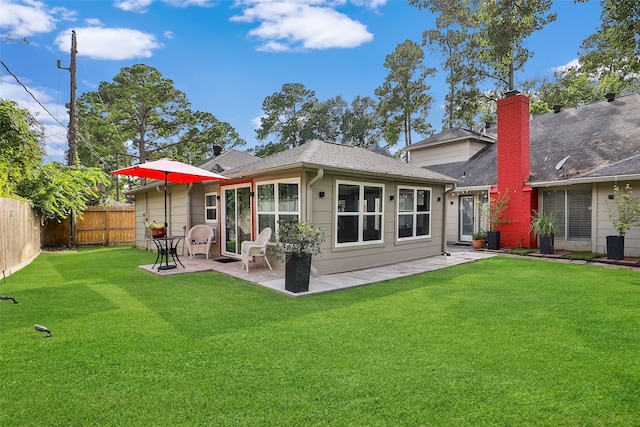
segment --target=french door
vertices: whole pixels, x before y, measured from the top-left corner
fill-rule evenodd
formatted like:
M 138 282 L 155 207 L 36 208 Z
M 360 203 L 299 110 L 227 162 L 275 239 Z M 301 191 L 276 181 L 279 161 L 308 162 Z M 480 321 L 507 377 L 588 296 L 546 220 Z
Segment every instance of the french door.
M 474 232 L 474 220 L 475 216 L 474 205 L 474 195 L 466 195 L 460 196 L 459 203 L 459 241 L 468 242 L 472 241 L 472 235 Z
M 241 245 L 244 240 L 251 240 L 252 236 L 252 228 L 251 189 L 250 184 L 242 184 L 237 186 L 223 187 L 223 210 L 224 208 L 222 230 L 223 237 L 222 254 L 228 256 L 237 256 L 241 255 Z

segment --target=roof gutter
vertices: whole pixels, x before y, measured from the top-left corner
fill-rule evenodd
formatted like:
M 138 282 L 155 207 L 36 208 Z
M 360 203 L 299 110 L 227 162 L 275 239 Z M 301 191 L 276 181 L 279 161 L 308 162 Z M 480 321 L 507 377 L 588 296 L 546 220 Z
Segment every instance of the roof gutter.
M 451 191 L 456 191 L 460 193 L 470 192 L 489 191 L 494 186 L 490 185 L 484 185 L 480 186 L 458 186 L 454 187 Z
M 344 175 L 363 176 L 382 176 L 394 179 L 414 180 L 424 182 L 447 185 L 456 183 L 456 180 L 449 180 L 419 176 L 409 176 L 377 172 L 359 171 L 350 171 L 337 167 L 329 167 L 313 163 L 299 162 L 286 165 L 252 171 L 249 170 L 225 175 L 231 180 L 247 178 L 282 171 L 287 171 L 298 168 L 312 168 L 315 170 L 323 169 L 323 171 L 330 171 L 337 172 Z
M 640 174 L 627 174 L 625 175 L 593 177 L 584 177 L 550 181 L 530 182 L 525 183 L 535 188 L 556 187 L 573 185 L 598 183 L 609 182 L 619 180 L 640 180 Z

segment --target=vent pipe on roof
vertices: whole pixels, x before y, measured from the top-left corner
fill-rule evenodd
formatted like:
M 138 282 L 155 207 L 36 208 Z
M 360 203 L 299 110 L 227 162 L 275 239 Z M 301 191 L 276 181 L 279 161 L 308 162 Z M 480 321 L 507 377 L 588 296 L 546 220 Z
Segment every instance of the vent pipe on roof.
M 561 109 L 561 105 L 559 104 L 555 104 L 554 106 L 553 104 L 553 109 L 554 113 L 559 113 Z
M 218 145 L 214 145 L 213 148 L 214 156 L 216 156 L 216 157 L 220 155 L 222 151 L 222 147 Z
M 615 92 L 610 92 L 605 95 L 606 99 L 609 102 L 613 102 L 611 101 L 615 100 Z

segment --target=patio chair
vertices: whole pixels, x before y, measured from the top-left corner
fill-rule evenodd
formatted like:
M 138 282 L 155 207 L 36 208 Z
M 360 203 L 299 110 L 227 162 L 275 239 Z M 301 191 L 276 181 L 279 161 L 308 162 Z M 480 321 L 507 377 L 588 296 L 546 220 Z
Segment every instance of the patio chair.
M 246 267 L 246 271 L 249 272 L 249 261 L 251 257 L 263 257 L 270 270 L 273 270 L 267 258 L 266 253 L 268 243 L 272 233 L 271 227 L 267 227 L 261 231 L 256 241 L 243 241 L 241 245 L 242 261 L 242 268 Z
M 191 260 L 195 254 L 204 254 L 208 260 L 210 247 L 215 238 L 215 231 L 209 225 L 200 224 L 192 227 L 185 238 L 186 243 Z

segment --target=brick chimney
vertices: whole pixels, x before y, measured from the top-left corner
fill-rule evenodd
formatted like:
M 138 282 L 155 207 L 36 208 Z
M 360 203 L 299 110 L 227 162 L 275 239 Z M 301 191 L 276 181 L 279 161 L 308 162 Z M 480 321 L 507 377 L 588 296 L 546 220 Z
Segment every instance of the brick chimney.
M 527 248 L 536 247 L 536 240 L 531 235 L 529 229 L 533 210 L 537 208 L 537 191 L 524 183 L 530 178 L 530 166 L 529 99 L 515 90 L 509 93 L 497 103 L 498 126 L 498 137 L 497 141 L 498 153 L 498 185 L 491 190 L 491 197 L 495 197 L 499 194 L 509 194 L 509 202 L 503 217 L 509 220 L 499 226 L 501 246 L 515 248 L 523 247 Z

